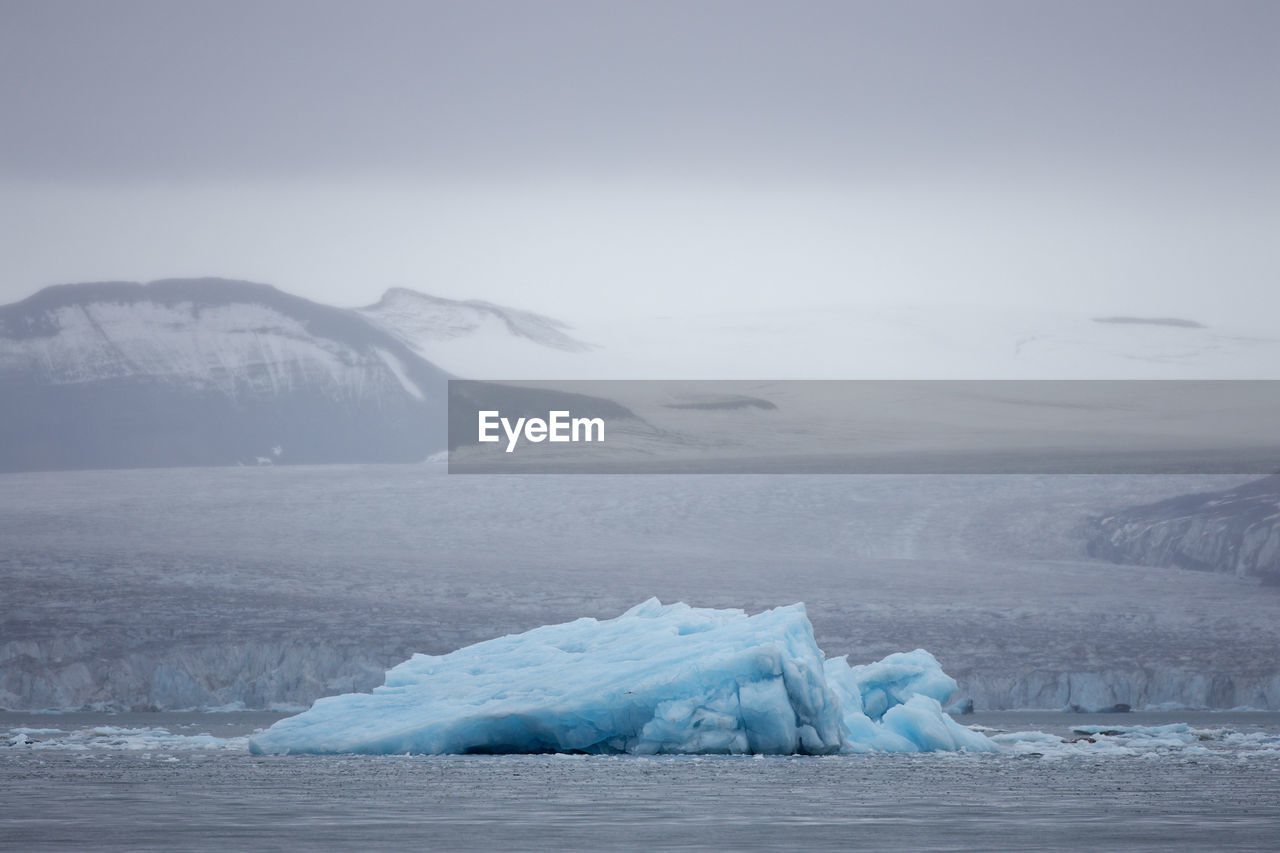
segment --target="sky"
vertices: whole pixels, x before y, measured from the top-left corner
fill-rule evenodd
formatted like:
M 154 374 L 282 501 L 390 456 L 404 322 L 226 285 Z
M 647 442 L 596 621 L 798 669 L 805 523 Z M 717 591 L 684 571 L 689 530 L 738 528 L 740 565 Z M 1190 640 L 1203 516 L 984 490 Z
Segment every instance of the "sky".
M 212 275 L 260 281 L 341 306 L 368 304 L 392 286 L 503 303 L 572 318 L 873 304 L 1022 306 L 1062 312 L 1176 315 L 1217 322 L 1275 317 L 1280 298 L 1280 2 L 1021 2 L 846 2 L 730 0 L 470 0 L 455 2 L 181 2 L 0 0 L 0 302 L 13 301 L 55 282 Z

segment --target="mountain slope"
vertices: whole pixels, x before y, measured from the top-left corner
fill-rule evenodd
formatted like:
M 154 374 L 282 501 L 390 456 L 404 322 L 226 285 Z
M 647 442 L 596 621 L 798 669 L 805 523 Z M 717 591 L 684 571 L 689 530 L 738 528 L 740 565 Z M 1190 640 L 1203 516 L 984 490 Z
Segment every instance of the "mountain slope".
M 1280 475 L 1274 475 L 1225 491 L 1180 496 L 1156 503 L 1126 509 L 1109 516 L 1090 520 L 1088 554 L 1113 561 L 1155 566 L 1171 566 L 1258 578 L 1269 584 L 1280 584 Z
M 593 360 L 586 353 L 596 348 L 570 335 L 567 324 L 543 315 L 478 300 L 451 300 L 402 288 L 392 288 L 386 292 L 378 303 L 356 310 L 367 320 L 400 340 L 420 355 L 454 373 L 472 378 L 521 378 L 531 362 L 543 366 L 535 372 L 547 377 L 573 376 Z
M 445 446 L 442 402 L 447 374 L 354 312 L 321 305 L 262 285 L 215 279 L 113 282 L 50 287 L 19 303 L 0 307 L 0 393 L 7 415 L 0 423 L 0 470 L 230 464 L 263 462 L 416 461 Z

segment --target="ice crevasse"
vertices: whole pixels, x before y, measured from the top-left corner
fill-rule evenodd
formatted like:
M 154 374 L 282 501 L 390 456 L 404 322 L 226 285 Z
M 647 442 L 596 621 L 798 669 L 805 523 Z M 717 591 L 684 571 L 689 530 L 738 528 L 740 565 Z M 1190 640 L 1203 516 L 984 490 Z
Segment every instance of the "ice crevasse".
M 847 752 L 997 751 L 990 739 L 955 722 L 940 706 L 957 687 L 926 650 L 893 654 L 870 665 L 850 666 L 844 657 L 823 658 L 802 603 L 748 615 L 743 610 L 698 608 L 649 599 L 612 620 L 585 618 L 474 644 L 442 656 L 416 655 L 387 672 L 385 684 L 371 692 L 322 698 L 304 713 L 280 721 L 249 740 L 253 753 L 506 753 L 561 752 L 656 754 L 827 754 Z

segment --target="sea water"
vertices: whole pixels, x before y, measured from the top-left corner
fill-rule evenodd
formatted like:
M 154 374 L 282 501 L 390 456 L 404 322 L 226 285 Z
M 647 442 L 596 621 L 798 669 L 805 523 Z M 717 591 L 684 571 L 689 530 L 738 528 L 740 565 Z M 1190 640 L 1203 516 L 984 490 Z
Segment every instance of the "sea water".
M 252 756 L 245 747 L 245 736 L 281 716 L 254 713 L 0 714 L 0 729 L 14 745 L 0 747 L 0 774 L 5 788 L 0 813 L 0 847 L 16 850 L 281 850 L 326 848 L 479 850 L 590 849 L 655 850 L 812 848 L 922 850 L 1020 849 L 1061 850 L 1273 849 L 1280 820 L 1280 715 L 1274 712 L 1086 714 L 1003 712 L 963 717 L 991 733 L 1037 730 L 1070 740 L 1081 726 L 1121 729 L 1183 721 L 1202 734 L 1194 749 L 1169 745 L 1122 750 L 1081 741 L 996 754 L 850 755 L 819 757 L 446 756 Z

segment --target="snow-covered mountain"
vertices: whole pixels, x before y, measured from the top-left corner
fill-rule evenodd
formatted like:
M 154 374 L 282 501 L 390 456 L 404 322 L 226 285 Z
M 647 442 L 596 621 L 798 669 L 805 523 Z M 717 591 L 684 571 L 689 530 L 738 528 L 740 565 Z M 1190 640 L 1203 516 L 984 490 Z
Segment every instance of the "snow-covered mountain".
M 1169 566 L 1252 577 L 1272 585 L 1280 584 L 1280 475 L 1274 475 L 1224 491 L 1186 495 L 1146 505 L 1127 508 L 1111 515 L 1090 519 L 1088 554 L 1118 562 L 1154 566 Z
M 138 283 L 114 282 L 57 286 L 0 309 L 0 396 L 5 402 L 5 417 L 0 420 L 0 470 L 331 461 L 417 461 L 444 446 L 442 404 L 446 374 L 356 313 L 307 301 L 264 285 L 214 279 L 190 279 Z

